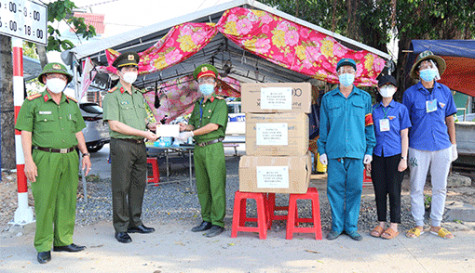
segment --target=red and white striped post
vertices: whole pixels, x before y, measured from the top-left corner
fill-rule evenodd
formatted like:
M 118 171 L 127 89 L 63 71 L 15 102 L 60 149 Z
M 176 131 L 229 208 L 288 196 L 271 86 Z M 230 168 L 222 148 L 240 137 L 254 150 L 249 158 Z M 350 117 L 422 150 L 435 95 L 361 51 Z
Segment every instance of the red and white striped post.
M 13 224 L 24 225 L 34 222 L 32 208 L 28 206 L 28 197 L 27 180 L 24 171 L 25 161 L 21 141 L 21 135 L 19 130 L 15 130 L 16 161 L 17 167 L 18 204 L 18 208 L 15 212 L 14 217 Z M 23 55 L 22 48 L 23 40 L 18 38 L 12 37 L 13 53 L 13 82 L 14 102 L 15 124 L 24 99 L 23 63 Z

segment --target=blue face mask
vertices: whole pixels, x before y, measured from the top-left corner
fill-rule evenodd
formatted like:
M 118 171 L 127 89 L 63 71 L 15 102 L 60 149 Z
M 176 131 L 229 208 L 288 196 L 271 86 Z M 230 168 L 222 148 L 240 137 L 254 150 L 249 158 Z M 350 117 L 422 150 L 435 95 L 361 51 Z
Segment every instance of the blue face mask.
M 208 96 L 212 94 L 213 94 L 214 90 L 214 84 L 200 84 L 199 86 L 199 90 L 204 96 Z
M 355 75 L 353 74 L 346 73 L 344 74 L 339 75 L 339 81 L 343 86 L 348 87 L 352 85 L 354 81 L 355 77 Z
M 420 78 L 425 81 L 427 82 L 431 82 L 436 76 L 438 71 L 435 69 L 425 69 L 420 71 Z

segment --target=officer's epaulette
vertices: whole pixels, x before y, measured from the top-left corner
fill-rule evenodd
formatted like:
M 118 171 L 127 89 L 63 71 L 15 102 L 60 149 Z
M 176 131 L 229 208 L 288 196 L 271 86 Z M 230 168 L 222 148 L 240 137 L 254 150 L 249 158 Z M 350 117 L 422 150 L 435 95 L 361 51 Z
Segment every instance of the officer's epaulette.
M 224 97 L 220 96 L 215 96 L 216 98 L 221 100 L 226 99 Z
M 118 87 L 116 86 L 114 87 L 107 92 L 110 93 L 111 93 L 115 91 L 115 89 L 116 91 Z
M 37 93 L 39 94 L 35 94 L 27 97 L 27 100 L 31 100 L 30 101 L 35 99 L 41 97 L 41 93 Z
M 73 101 L 77 103 L 78 101 L 74 98 L 66 95 L 66 96 L 68 99 Z

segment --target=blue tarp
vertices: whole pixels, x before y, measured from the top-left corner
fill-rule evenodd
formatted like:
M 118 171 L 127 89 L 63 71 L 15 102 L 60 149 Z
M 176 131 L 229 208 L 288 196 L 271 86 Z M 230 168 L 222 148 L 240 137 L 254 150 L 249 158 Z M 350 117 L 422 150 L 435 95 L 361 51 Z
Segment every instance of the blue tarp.
M 475 59 L 475 40 L 412 40 L 412 44 L 411 49 L 417 54 L 426 50 L 431 50 L 435 55 L 447 56 L 462 57 L 471 58 Z
M 412 40 L 411 47 L 412 52 L 408 54 L 406 68 L 406 81 L 409 76 L 409 72 L 417 57 L 420 53 L 426 50 L 430 50 L 436 55 L 441 56 L 445 60 L 447 67 L 439 82 L 447 85 L 450 89 L 458 91 L 471 96 L 475 96 L 475 40 Z

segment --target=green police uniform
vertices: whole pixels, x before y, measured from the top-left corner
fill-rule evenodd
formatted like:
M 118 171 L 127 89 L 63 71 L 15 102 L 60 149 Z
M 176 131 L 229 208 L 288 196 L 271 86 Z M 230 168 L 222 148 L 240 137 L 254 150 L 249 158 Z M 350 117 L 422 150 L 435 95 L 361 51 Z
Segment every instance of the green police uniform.
M 52 245 L 57 246 L 65 246 L 73 243 L 72 238 L 75 224 L 76 206 L 76 197 L 78 182 L 79 159 L 75 148 L 78 143 L 76 134 L 86 127 L 76 101 L 62 94 L 59 105 L 52 99 L 46 90 L 45 92 L 27 98 L 20 109 L 15 128 L 18 130 L 32 132 L 32 143 L 33 149 L 32 156 L 37 168 L 38 175 L 35 182 L 31 183 L 33 196 L 35 200 L 36 230 L 34 245 L 38 252 L 50 251 Z M 44 148 L 59 149 L 64 149 L 62 154 L 56 150 L 50 151 L 43 151 Z M 55 70 L 48 73 L 56 73 Z M 67 152 L 68 147 L 71 151 Z
M 113 224 L 116 232 L 126 232 L 128 228 L 136 227 L 142 225 L 141 218 L 143 197 L 146 185 L 146 161 L 147 157 L 145 144 L 141 137 L 122 134 L 118 132 L 110 130 L 111 173 L 113 205 Z M 113 120 L 118 121 L 139 130 L 146 130 L 146 125 L 145 121 L 147 117 L 145 102 L 142 93 L 138 90 L 132 87 L 132 94 L 128 93 L 119 82 L 118 85 L 109 91 L 106 95 L 103 102 L 104 116 L 104 120 Z
M 201 147 L 199 144 L 215 140 L 224 138 L 228 119 L 228 113 L 226 101 L 214 95 L 205 102 L 201 99 L 195 103 L 193 112 L 190 118 L 189 123 L 198 129 L 210 123 L 219 125 L 218 129 L 209 133 L 204 135 L 194 136 L 195 142 L 199 145 L 195 145 L 194 156 L 195 171 L 198 197 L 201 207 L 201 215 L 203 221 L 210 222 L 214 225 L 224 227 L 224 220 L 226 209 L 226 197 L 225 193 L 226 173 L 224 150 L 222 141 Z

